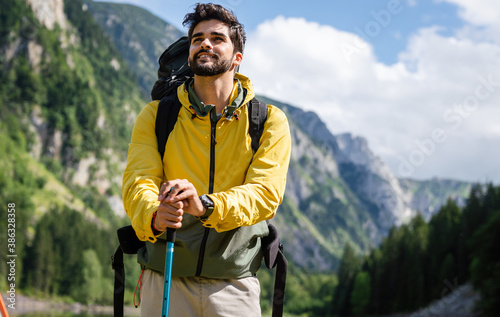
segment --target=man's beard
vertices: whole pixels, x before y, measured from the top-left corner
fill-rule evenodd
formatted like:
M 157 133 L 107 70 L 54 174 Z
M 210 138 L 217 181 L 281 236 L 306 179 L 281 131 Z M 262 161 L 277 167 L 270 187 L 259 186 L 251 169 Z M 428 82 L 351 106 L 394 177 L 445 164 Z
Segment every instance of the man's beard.
M 232 61 L 229 59 L 225 60 L 221 60 L 218 55 L 210 51 L 206 50 L 202 50 L 196 53 L 194 57 L 194 61 L 190 57 L 189 64 L 191 69 L 195 75 L 202 76 L 214 76 L 225 73 L 231 69 L 232 65 Z M 214 61 L 210 66 L 205 63 L 200 63 L 198 60 L 198 56 L 204 53 L 210 53 Z

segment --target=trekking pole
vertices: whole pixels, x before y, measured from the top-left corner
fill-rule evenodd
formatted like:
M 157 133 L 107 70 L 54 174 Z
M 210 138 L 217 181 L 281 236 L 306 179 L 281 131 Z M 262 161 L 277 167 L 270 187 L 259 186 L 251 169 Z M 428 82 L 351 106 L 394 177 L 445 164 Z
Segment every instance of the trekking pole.
M 9 314 L 3 300 L 2 296 L 0 294 L 0 308 L 1 316 L 5 317 L 9 317 Z
M 166 237 L 166 255 L 164 275 L 164 287 L 163 296 L 162 313 L 162 317 L 168 317 L 169 313 L 170 292 L 171 286 L 173 257 L 175 237 L 176 230 L 173 228 L 167 228 Z M 167 194 L 167 195 L 171 193 L 174 188 L 172 187 Z
M 170 290 L 171 288 L 171 277 L 173 258 L 174 247 L 175 235 L 176 231 L 172 227 L 167 229 L 166 259 L 165 263 L 164 282 L 163 300 L 162 313 L 162 317 L 168 317 L 169 313 Z

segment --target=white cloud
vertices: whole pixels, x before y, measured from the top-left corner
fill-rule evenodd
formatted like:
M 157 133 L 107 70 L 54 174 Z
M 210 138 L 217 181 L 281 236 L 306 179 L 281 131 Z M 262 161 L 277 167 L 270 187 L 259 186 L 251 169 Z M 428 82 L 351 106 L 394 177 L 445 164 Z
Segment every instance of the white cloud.
M 458 5 L 460 9 L 459 14 L 461 18 L 470 23 L 476 25 L 481 25 L 485 26 L 490 25 L 500 25 L 500 2 L 497 0 L 476 0 L 472 1 L 468 0 L 439 0 L 444 1 L 454 4 Z
M 459 15 L 464 21 L 468 23 L 457 35 L 463 37 L 474 38 L 478 40 L 484 40 L 497 41 L 500 37 L 500 2 L 497 0 L 476 0 L 472 1 L 466 0 L 437 0 L 448 2 L 457 5 L 459 8 Z
M 490 181 L 500 182 L 500 169 L 493 169 L 491 164 L 476 165 L 487 157 L 500 157 L 500 140 L 498 122 L 500 113 L 500 85 L 500 45 L 491 41 L 482 41 L 475 37 L 467 37 L 464 30 L 451 37 L 442 36 L 438 27 L 423 29 L 410 38 L 406 50 L 399 55 L 397 63 L 389 66 L 377 61 L 371 44 L 354 34 L 298 18 L 277 17 L 260 25 L 249 37 L 242 72 L 249 75 L 258 93 L 316 112 L 334 133 L 349 132 L 366 137 L 375 153 L 381 156 L 397 175 L 401 159 L 410 160 L 429 140 L 434 143 L 424 155 L 422 161 L 418 161 L 410 176 L 419 178 L 436 176 L 441 177 L 461 178 L 474 181 L 485 180 L 483 175 L 491 175 Z M 465 136 L 469 139 L 464 143 L 459 141 Z M 491 147 L 495 140 L 499 146 Z

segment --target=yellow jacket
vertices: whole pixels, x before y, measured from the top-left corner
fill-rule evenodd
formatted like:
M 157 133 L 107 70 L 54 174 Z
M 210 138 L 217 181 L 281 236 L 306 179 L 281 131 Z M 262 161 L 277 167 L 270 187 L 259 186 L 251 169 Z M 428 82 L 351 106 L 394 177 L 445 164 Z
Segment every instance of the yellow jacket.
M 291 140 L 287 118 L 281 110 L 268 104 L 268 114 L 258 151 L 254 154 L 251 147 L 251 139 L 248 131 L 249 119 L 246 105 L 254 96 L 250 79 L 240 74 L 235 75 L 246 92 L 245 101 L 235 111 L 236 116 L 226 117 L 224 113 L 212 132 L 210 115 L 193 117 L 193 113 L 186 88 L 184 84 L 179 87 L 177 93 L 182 106 L 178 116 L 177 122 L 168 139 L 163 162 L 158 152 L 155 131 L 155 121 L 159 101 L 153 101 L 146 105 L 139 115 L 134 126 L 127 159 L 127 165 L 123 177 L 123 200 L 124 206 L 139 239 L 156 243 L 157 239 L 152 232 L 151 225 L 152 216 L 159 206 L 157 199 L 161 183 L 171 179 L 186 179 L 194 185 L 199 195 L 208 194 L 215 204 L 213 213 L 203 222 L 189 215 L 184 216 L 182 229 L 177 230 L 176 251 L 174 257 L 174 275 L 191 275 L 187 272 L 176 274 L 176 260 L 175 255 L 188 257 L 188 252 L 195 253 L 198 242 L 193 242 L 194 246 L 189 246 L 190 240 L 201 239 L 200 232 L 204 227 L 216 229 L 213 236 L 220 236 L 220 241 L 224 241 L 222 233 L 257 224 L 273 217 L 283 198 L 291 148 Z M 258 233 L 249 231 L 240 239 L 249 239 L 241 245 L 248 244 L 253 239 L 266 234 L 267 227 L 261 226 Z M 213 169 L 213 193 L 209 193 L 211 162 Z M 235 82 L 230 101 L 238 97 L 238 86 Z M 211 139 L 214 131 L 216 141 L 215 150 L 211 154 Z M 219 251 L 214 249 L 213 256 L 220 256 Z M 150 257 L 153 246 L 148 245 L 150 254 L 145 256 Z M 208 243 L 217 243 L 209 239 Z

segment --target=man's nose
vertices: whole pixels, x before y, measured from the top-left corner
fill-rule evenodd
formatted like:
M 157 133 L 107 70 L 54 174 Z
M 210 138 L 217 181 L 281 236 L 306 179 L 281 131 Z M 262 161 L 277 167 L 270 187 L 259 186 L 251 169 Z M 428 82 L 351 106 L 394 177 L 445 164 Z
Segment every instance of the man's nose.
M 212 48 L 212 44 L 208 38 L 206 38 L 202 41 L 201 46 L 202 50 L 203 48 L 207 49 L 208 47 L 208 49 Z

